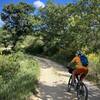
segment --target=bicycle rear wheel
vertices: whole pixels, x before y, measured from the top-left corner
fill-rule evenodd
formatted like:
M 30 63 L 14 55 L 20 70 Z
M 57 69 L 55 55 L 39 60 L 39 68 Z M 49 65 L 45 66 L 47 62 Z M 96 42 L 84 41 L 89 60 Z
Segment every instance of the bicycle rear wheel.
M 82 82 L 83 83 L 79 84 L 77 91 L 77 96 L 78 100 L 88 100 L 88 90 L 85 84 Z

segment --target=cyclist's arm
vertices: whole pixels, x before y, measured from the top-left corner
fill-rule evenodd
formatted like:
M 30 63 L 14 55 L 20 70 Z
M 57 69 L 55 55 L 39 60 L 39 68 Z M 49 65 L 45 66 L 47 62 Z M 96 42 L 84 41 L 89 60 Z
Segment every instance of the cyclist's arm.
M 71 62 L 71 63 L 75 63 L 77 58 L 75 57 L 74 57 Z
M 75 64 L 75 59 L 77 58 L 73 58 L 71 62 L 67 64 L 69 65 L 67 66 L 71 66 L 74 62 Z
M 78 58 L 74 57 L 70 63 L 69 62 L 68 67 L 73 68 L 74 68 L 76 64 L 76 59 Z

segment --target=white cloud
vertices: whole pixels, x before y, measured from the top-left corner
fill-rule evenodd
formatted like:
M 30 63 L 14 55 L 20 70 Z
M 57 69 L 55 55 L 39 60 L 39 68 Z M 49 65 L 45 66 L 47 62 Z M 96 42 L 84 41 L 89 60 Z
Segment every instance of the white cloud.
M 36 9 L 43 8 L 45 7 L 45 4 L 39 0 L 36 0 L 33 4 Z
M 4 23 L 1 19 L 0 17 L 0 26 L 1 28 L 4 24 Z

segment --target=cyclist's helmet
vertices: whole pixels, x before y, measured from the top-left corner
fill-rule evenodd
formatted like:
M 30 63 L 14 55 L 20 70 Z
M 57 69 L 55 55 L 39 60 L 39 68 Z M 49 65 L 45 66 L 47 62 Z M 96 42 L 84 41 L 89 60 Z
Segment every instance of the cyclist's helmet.
M 77 53 L 74 55 L 78 56 L 81 56 L 82 54 L 83 53 L 79 50 L 75 52 Z

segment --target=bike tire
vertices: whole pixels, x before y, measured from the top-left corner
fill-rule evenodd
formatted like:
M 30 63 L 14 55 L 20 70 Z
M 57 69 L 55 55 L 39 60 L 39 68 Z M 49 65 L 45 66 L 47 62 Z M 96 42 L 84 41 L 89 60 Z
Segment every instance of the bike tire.
M 85 84 L 82 82 L 78 88 L 77 91 L 77 96 L 78 100 L 88 100 L 88 90 Z M 80 98 L 79 96 L 83 96 L 83 93 L 80 93 L 80 91 L 85 93 L 84 98 Z

